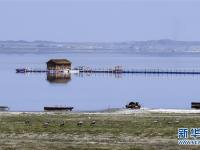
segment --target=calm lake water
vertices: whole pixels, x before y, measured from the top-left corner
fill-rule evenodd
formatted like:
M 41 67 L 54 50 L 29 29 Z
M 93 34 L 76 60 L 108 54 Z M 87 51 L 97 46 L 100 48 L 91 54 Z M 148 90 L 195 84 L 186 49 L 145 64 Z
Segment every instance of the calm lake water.
M 139 56 L 123 54 L 116 54 L 114 55 L 108 54 L 28 54 L 20 55 L 16 54 L 0 54 L 0 85 L 1 89 L 0 96 L 0 105 L 9 106 L 11 111 L 42 111 L 44 106 L 66 105 L 74 107 L 76 111 L 89 110 L 100 110 L 110 108 L 122 108 L 130 101 L 137 101 L 147 108 L 190 108 L 192 101 L 200 101 L 200 75 L 160 75 L 130 74 L 118 75 L 120 76 L 104 74 L 90 74 L 78 75 L 72 74 L 69 80 L 64 83 L 48 82 L 46 73 L 18 74 L 15 73 L 15 69 L 24 67 L 41 68 L 45 69 L 47 61 L 52 58 L 66 58 L 72 61 L 73 67 L 83 65 L 98 68 L 106 68 L 113 67 L 117 65 L 123 66 L 123 68 L 136 68 L 185 69 L 200 69 L 200 61 L 199 57 L 180 57 L 176 56 L 172 57 L 146 56 Z

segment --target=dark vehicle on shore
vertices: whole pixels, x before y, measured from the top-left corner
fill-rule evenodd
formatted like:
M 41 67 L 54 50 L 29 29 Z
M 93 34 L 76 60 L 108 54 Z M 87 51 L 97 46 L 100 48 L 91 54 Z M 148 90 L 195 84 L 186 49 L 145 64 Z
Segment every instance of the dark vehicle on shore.
M 5 106 L 0 106 L 0 111 L 9 111 L 9 107 Z
M 191 108 L 198 109 L 200 109 L 200 102 L 191 102 Z
M 55 106 L 53 107 L 44 107 L 44 111 L 72 111 L 73 107 L 68 107 L 62 106 L 64 107 Z
M 133 109 L 140 109 L 141 107 L 141 105 L 137 102 L 131 102 L 127 105 L 126 106 L 127 110 L 128 108 Z

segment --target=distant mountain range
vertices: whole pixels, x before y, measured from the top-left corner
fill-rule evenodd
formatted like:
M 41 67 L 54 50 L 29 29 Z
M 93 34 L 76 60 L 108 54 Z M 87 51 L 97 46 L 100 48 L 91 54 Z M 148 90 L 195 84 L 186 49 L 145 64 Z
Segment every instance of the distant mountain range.
M 200 54 L 200 41 L 179 41 L 164 39 L 160 40 L 139 41 L 119 42 L 109 42 L 111 43 L 101 42 L 97 43 L 97 42 L 62 42 L 40 41 L 26 41 L 22 40 L 16 41 L 9 40 L 5 41 L 0 41 L 0 53 L 63 53 L 72 52 L 77 53 L 81 52 L 86 53 L 137 53 L 141 54 L 148 53 L 153 54 L 158 53 L 177 54 L 181 53 L 182 54 Z

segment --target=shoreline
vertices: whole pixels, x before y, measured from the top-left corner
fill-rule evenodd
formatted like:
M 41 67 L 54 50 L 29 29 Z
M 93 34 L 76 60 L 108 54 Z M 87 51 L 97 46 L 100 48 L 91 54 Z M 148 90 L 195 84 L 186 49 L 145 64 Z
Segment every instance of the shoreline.
M 138 114 L 142 114 L 157 113 L 166 114 L 170 113 L 179 114 L 196 114 L 200 113 L 200 109 L 163 109 L 159 108 L 153 109 L 146 108 L 136 109 L 128 109 L 112 108 L 114 109 L 110 109 L 95 111 L 0 111 L 0 115 L 11 115 L 28 114 L 36 114 L 40 115 L 45 114 L 89 114 L 94 115 L 92 114 L 101 115 L 123 115 Z

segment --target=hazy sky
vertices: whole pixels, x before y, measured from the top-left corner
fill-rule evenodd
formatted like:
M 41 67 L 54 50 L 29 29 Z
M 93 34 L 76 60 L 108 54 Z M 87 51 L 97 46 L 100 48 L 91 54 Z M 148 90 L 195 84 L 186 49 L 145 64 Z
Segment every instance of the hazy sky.
M 142 0 L 138 1 L 134 0 L 100 0 L 75 0 L 71 1 L 67 0 L 66 1 L 50 0 L 26 0 L 22 1 L 18 0 L 0 0 L 0 40 L 45 40 L 73 42 L 80 42 L 89 41 L 94 42 L 103 41 L 107 42 L 112 41 L 124 41 L 141 40 L 162 39 L 187 40 L 200 40 L 200 0 L 164 0 Z

